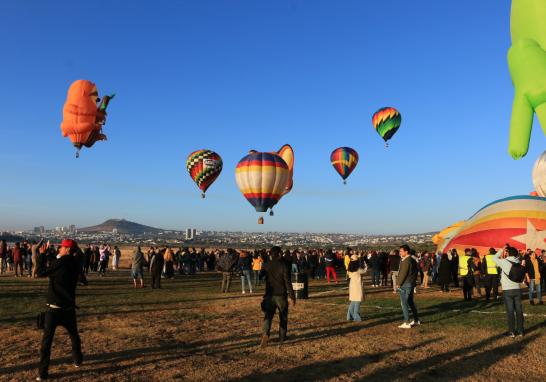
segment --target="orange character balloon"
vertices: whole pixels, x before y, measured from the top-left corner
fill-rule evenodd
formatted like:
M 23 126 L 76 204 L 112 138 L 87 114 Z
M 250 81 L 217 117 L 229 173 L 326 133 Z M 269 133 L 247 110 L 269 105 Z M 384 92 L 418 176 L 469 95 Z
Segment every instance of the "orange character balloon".
M 105 96 L 100 105 L 96 105 L 100 100 L 98 96 L 98 90 L 93 82 L 86 80 L 77 80 L 71 84 L 67 94 L 67 98 L 63 110 L 63 120 L 61 124 L 61 129 L 64 137 L 68 136 L 71 141 L 78 151 L 75 157 L 79 157 L 79 151 L 82 146 L 91 147 L 97 140 L 106 140 L 106 136 L 102 132 L 102 127 L 105 122 L 107 102 L 114 96 Z

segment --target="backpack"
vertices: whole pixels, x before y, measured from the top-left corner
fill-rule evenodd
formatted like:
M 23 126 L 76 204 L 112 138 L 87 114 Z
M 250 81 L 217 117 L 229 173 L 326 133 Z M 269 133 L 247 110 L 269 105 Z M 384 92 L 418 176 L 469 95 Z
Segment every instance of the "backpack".
M 510 280 L 514 282 L 519 283 L 523 282 L 523 281 L 525 277 L 525 270 L 523 266 L 519 263 L 514 263 L 510 261 L 509 261 L 512 265 L 508 274 L 505 273 Z

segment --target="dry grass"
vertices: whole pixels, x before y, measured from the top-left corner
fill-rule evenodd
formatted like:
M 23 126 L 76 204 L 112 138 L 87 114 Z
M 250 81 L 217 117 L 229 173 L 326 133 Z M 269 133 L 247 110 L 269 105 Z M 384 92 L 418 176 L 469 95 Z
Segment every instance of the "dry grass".
M 397 297 L 387 290 L 370 289 L 362 309 L 364 321 L 360 323 L 345 323 L 347 296 L 342 284 L 330 288 L 322 281 L 312 283 L 313 298 L 299 302 L 290 312 L 289 341 L 279 347 L 273 334 L 270 346 L 263 350 L 258 347 L 262 317 L 259 306 L 260 294 L 241 296 L 239 280 L 235 282 L 229 295 L 219 293 L 219 276 L 212 273 L 163 281 L 163 290 L 133 290 L 128 281 L 128 271 L 119 271 L 102 278 L 91 275 L 89 286 L 78 288 L 79 323 L 85 357 L 84 365 L 77 370 L 71 366 L 69 341 L 64 329 L 59 328 L 54 342 L 50 372 L 56 381 L 161 381 L 179 380 L 196 381 L 351 381 L 355 380 L 378 381 L 442 381 L 462 380 L 475 381 L 542 381 L 546 379 L 545 307 L 541 306 L 529 307 L 526 301 L 525 311 L 535 314 L 526 319 L 527 336 L 515 340 L 504 337 L 505 318 L 501 304 L 463 303 L 459 292 L 446 296 L 432 290 L 417 295 L 423 326 L 406 331 L 396 328 L 401 318 Z M 36 376 L 40 332 L 34 329 L 34 317 L 43 304 L 46 281 L 0 277 L 0 381 L 27 381 Z M 491 314 L 477 314 L 475 310 Z

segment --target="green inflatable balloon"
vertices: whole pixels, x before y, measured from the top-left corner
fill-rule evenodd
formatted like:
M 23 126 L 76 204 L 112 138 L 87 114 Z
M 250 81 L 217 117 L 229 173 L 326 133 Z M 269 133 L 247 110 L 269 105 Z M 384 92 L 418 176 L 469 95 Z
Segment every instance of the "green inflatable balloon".
M 508 52 L 508 62 L 511 76 L 515 91 L 510 127 L 509 152 L 514 159 L 519 159 L 526 155 L 528 151 L 534 115 L 535 112 L 546 135 L 546 0 L 513 0 L 511 11 L 511 29 L 512 45 Z

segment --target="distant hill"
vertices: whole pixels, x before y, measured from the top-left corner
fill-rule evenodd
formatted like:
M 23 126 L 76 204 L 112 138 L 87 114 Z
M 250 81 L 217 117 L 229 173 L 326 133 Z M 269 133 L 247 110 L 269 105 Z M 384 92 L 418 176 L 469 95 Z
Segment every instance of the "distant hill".
M 156 233 L 164 230 L 148 226 L 147 226 L 122 219 L 109 219 L 101 224 L 94 226 L 82 228 L 78 228 L 78 232 L 98 233 L 103 232 L 111 232 L 115 229 L 117 229 L 117 232 L 123 234 L 141 234 L 146 233 Z

